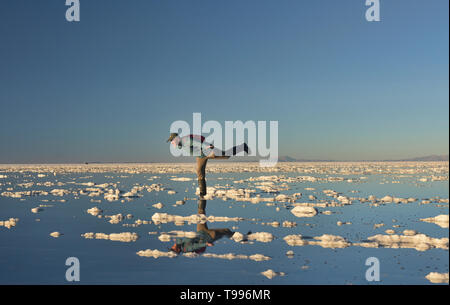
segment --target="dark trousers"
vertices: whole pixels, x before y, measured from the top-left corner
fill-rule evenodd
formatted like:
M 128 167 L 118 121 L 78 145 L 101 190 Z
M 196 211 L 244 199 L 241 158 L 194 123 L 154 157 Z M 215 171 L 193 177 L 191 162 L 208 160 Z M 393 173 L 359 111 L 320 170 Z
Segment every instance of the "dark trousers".
M 200 196 L 202 196 L 206 195 L 206 166 L 208 159 L 208 157 L 197 157 L 196 160 L 197 165 L 196 167 L 196 171 L 198 179 L 198 183 L 200 191 Z

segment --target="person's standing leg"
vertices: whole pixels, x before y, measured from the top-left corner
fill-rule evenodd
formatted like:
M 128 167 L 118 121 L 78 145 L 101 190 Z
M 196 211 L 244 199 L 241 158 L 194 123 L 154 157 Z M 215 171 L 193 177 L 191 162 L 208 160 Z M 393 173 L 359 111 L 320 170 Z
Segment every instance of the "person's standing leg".
M 202 196 L 206 195 L 206 179 L 205 181 L 206 175 L 206 166 L 208 158 L 209 157 L 198 157 L 196 158 L 197 164 L 196 173 L 197 173 L 199 189 L 200 191 L 200 196 Z

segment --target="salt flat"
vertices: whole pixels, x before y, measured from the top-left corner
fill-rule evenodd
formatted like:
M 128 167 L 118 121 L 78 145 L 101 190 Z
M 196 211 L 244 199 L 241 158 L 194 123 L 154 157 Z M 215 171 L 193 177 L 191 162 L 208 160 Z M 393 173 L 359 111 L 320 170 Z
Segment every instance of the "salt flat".
M 209 162 L 207 170 L 207 195 L 199 202 L 194 163 L 104 164 L 72 164 L 0 165 L 0 284 L 23 284 L 65 283 L 66 257 L 78 257 L 81 268 L 81 283 L 155 284 L 377 284 L 365 280 L 366 258 L 375 257 L 380 260 L 381 284 L 433 284 L 448 283 L 448 246 L 449 162 L 343 162 L 279 163 L 274 168 L 261 168 L 257 162 Z M 186 249 L 178 253 L 168 250 L 175 242 L 182 242 Z

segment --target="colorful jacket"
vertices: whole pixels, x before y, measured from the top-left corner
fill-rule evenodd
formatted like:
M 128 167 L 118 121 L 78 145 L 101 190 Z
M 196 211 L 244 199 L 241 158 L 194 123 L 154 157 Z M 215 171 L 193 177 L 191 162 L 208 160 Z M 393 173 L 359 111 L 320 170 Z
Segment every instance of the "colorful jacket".
M 180 142 L 178 144 L 178 148 L 182 149 L 186 152 L 191 156 L 195 156 L 206 157 L 205 153 L 209 148 L 210 144 L 204 142 L 206 138 L 200 135 L 195 135 L 191 134 L 181 138 Z

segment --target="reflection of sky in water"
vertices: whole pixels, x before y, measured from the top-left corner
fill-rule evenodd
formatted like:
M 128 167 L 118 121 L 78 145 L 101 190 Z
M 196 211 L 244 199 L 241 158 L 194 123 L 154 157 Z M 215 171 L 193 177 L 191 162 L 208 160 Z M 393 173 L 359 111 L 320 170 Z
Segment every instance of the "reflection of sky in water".
M 173 258 L 139 257 L 135 252 L 148 249 L 168 250 L 174 242 L 163 242 L 158 239 L 160 234 L 150 236 L 149 232 L 197 231 L 196 223 L 177 226 L 172 222 L 158 225 L 146 224 L 135 227 L 123 227 L 122 223 L 134 223 L 136 219 L 149 220 L 156 212 L 185 216 L 197 214 L 198 203 L 195 197 L 196 180 L 184 182 L 168 180 L 168 175 L 158 175 L 160 179 L 147 181 L 153 174 L 126 175 L 122 179 L 120 174 L 85 174 L 56 176 L 61 181 L 93 182 L 100 183 L 120 181 L 119 188 L 125 191 L 130 190 L 134 184 L 162 183 L 166 187 L 178 192 L 168 196 L 167 191 L 150 193 L 143 191 L 143 197 L 127 202 L 106 202 L 101 196 L 102 203 L 90 202 L 91 197 L 84 196 L 74 199 L 72 195 L 63 196 L 68 202 L 40 202 L 41 199 L 62 199 L 54 196 L 25 197 L 24 202 L 14 198 L 0 197 L 0 221 L 11 217 L 20 218 L 17 226 L 9 230 L 0 226 L 0 283 L 65 283 L 66 257 L 79 257 L 81 268 L 81 283 L 204 284 L 365 284 L 366 258 L 374 256 L 380 260 L 382 284 L 427 284 L 425 277 L 429 272 L 448 273 L 448 250 L 433 249 L 422 252 L 412 249 L 365 248 L 353 246 L 343 249 L 330 249 L 312 245 L 291 247 L 282 238 L 288 234 L 302 234 L 305 238 L 329 234 L 342 236 L 351 242 L 360 242 L 371 236 L 384 233 L 385 229 L 394 229 L 398 234 L 408 228 L 435 238 L 448 237 L 448 230 L 433 224 L 419 221 L 419 219 L 448 213 L 448 204 L 438 208 L 435 204 L 419 205 L 421 199 L 435 197 L 448 198 L 448 181 L 440 181 L 419 183 L 416 175 L 402 178 L 371 174 L 365 183 L 321 182 L 289 183 L 290 189 L 281 193 L 288 194 L 300 192 L 304 195 L 296 202 L 308 202 L 308 195 L 313 194 L 320 200 L 327 198 L 321 190 L 331 189 L 350 197 L 364 197 L 374 195 L 380 198 L 386 195 L 419 198 L 417 202 L 406 204 L 388 204 L 377 207 L 358 202 L 342 207 L 318 208 L 319 212 L 326 210 L 333 211 L 331 215 L 318 214 L 311 218 L 296 218 L 283 204 L 267 205 L 264 201 L 257 204 L 217 199 L 207 200 L 206 216 L 244 217 L 244 222 L 207 222 L 208 229 L 224 228 L 242 233 L 253 232 L 271 232 L 275 238 L 270 242 L 238 243 L 226 237 L 218 239 L 204 249 L 204 253 L 253 255 L 262 254 L 272 258 L 266 261 L 243 259 L 230 260 L 204 257 L 191 258 L 180 256 Z M 250 184 L 234 184 L 233 181 L 264 174 L 226 173 L 222 174 L 208 174 L 208 186 L 229 184 L 234 187 L 255 188 Z M 79 235 L 88 232 L 105 233 L 136 232 L 140 236 L 136 242 L 126 243 L 116 241 L 85 239 Z M 87 209 L 96 206 L 101 207 L 104 215 L 133 214 L 133 218 L 117 224 L 111 224 L 86 213 Z M 51 181 L 52 176 L 41 178 L 25 178 L 19 173 L 8 173 L 8 179 L 1 179 L 0 183 L 31 181 Z M 298 227 L 291 228 L 267 226 L 260 223 L 286 220 L 296 222 Z M 268 269 L 287 274 L 270 280 L 259 274 Z M 61 187 L 34 186 L 30 189 L 50 190 L 56 188 L 84 188 L 79 185 L 67 184 Z M 40 204 L 54 205 L 35 215 L 29 210 Z M 48 235 L 55 230 L 65 234 L 56 240 Z M 160 201 L 165 205 L 160 211 L 151 206 Z M 185 197 L 191 198 L 183 205 L 172 206 Z M 351 222 L 351 225 L 336 226 L 336 221 Z M 294 258 L 288 258 L 285 253 L 290 250 L 294 251 Z M 397 180 L 401 183 L 379 184 L 384 180 L 388 181 Z M 372 228 L 377 222 L 386 225 L 377 229 Z M 191 174 L 177 174 L 178 177 L 195 177 Z M 8 185 L 1 185 L 1 192 L 5 191 Z M 87 179 L 77 179 L 85 176 L 93 176 Z M 298 176 L 288 172 L 285 176 Z M 400 229 L 391 227 L 400 224 Z M 307 191 L 308 186 L 316 189 Z

